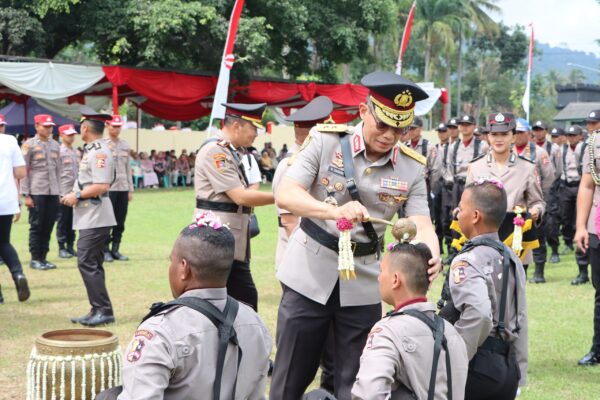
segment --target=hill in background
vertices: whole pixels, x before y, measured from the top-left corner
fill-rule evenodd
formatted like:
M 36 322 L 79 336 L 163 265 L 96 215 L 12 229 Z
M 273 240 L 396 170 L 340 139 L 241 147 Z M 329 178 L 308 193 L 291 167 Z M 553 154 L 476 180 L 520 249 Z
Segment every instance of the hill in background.
M 596 72 L 581 68 L 568 65 L 568 63 L 578 64 L 592 68 L 600 69 L 600 58 L 594 54 L 581 51 L 571 50 L 567 48 L 556 47 L 543 43 L 536 42 L 536 52 L 541 54 L 534 58 L 533 67 L 533 75 L 544 74 L 551 70 L 555 70 L 561 73 L 562 75 L 567 76 L 572 69 L 579 69 L 586 75 L 586 83 L 591 83 L 600 84 L 600 72 Z

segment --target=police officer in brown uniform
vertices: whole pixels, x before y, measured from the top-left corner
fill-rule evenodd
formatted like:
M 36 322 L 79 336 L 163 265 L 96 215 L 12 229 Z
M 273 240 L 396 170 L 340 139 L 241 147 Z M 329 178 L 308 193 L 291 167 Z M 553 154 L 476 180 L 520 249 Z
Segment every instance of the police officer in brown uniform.
M 39 114 L 34 117 L 36 136 L 26 141 L 22 146 L 22 151 L 27 167 L 27 175 L 21 182 L 21 192 L 24 198 L 24 202 L 29 210 L 29 248 L 31 255 L 31 268 L 41 270 L 53 269 L 57 266 L 47 261 L 46 257 L 49 250 L 49 242 L 56 218 L 59 201 L 60 190 L 59 186 L 60 168 L 59 160 L 60 154 L 60 145 L 52 137 L 52 130 L 55 124 L 51 115 Z
M 573 239 L 575 231 L 576 209 L 576 201 L 584 163 L 584 159 L 587 148 L 587 143 L 582 140 L 583 129 L 578 125 L 572 125 L 566 132 L 567 142 L 563 145 L 561 154 L 562 162 L 561 188 L 559 197 L 561 216 L 562 233 L 567 252 L 573 249 Z M 579 285 L 589 282 L 588 269 L 588 258 L 586 254 L 577 249 L 575 253 L 579 273 L 571 282 L 572 285 Z
M 394 310 L 389 313 L 372 328 L 361 356 L 360 367 L 352 391 L 352 399 L 401 399 L 408 398 L 431 399 L 435 398 L 454 399 L 463 399 L 469 362 L 464 342 L 452 325 L 435 314 L 435 305 L 428 301 L 426 296 L 429 285 L 427 273 L 427 261 L 432 255 L 425 244 L 395 243 L 383 259 L 379 276 L 380 295 L 385 302 L 394 306 Z
M 539 177 L 544 199 L 548 199 L 553 184 L 555 180 L 555 171 L 549 155 L 545 150 L 530 140 L 530 129 L 527 121 L 518 119 L 517 122 L 514 144 L 514 149 L 517 154 L 526 158 L 534 163 Z M 540 226 L 538 228 L 538 235 L 539 247 L 533 250 L 533 260 L 535 264 L 535 271 L 533 276 L 529 281 L 532 283 L 545 283 L 544 273 L 545 265 L 547 258 L 547 251 L 545 231 L 546 229 L 545 218 L 542 218 Z
M 592 346 L 588 354 L 579 360 L 579 365 L 596 365 L 600 363 L 600 241 L 598 237 L 598 226 L 596 222 L 600 197 L 600 109 L 590 112 L 586 120 L 589 135 L 588 150 L 585 154 L 582 170 L 582 175 L 577 202 L 577 228 L 575 236 L 575 242 L 579 250 L 584 253 L 588 253 L 591 265 L 592 283 L 595 290 L 594 299 L 594 313 Z
M 427 98 L 427 94 L 415 84 L 393 73 L 375 72 L 364 77 L 360 82 L 370 90 L 366 103 L 358 105 L 362 122 L 349 131 L 317 126 L 317 131 L 310 134 L 308 143 L 289 168 L 276 193 L 278 206 L 302 217 L 299 228 L 293 233 L 276 275 L 284 287 L 278 314 L 277 333 L 277 349 L 270 394 L 271 399 L 299 399 L 314 377 L 330 324 L 334 322 L 335 362 L 335 394 L 338 399 L 348 399 L 359 365 L 359 358 L 370 328 L 381 316 L 380 297 L 377 288 L 378 263 L 385 227 L 382 223 L 368 223 L 369 216 L 391 219 L 399 208 L 404 208 L 405 215 L 414 221 L 418 228 L 418 238 L 433 249 L 430 272 L 433 278 L 440 270 L 439 251 L 427 204 L 425 178 L 425 158 L 403 144 L 398 144 L 401 134 L 412 122 L 415 102 Z M 358 223 L 352 232 L 355 279 L 341 279 L 338 269 L 339 231 L 335 222 L 344 218 Z M 330 185 L 335 189 L 334 193 L 327 190 Z
M 73 228 L 79 230 L 79 235 L 77 243 L 77 257 L 78 267 L 85 285 L 91 308 L 90 312 L 85 316 L 71 319 L 72 323 L 79 323 L 86 326 L 97 326 L 115 322 L 113 310 L 106 286 L 103 264 L 103 248 L 111 227 L 116 223 L 111 203 L 108 194 L 110 186 L 114 179 L 114 164 L 111 152 L 102 139 L 105 121 L 112 119 L 109 114 L 98 114 L 93 110 L 83 106 L 80 130 L 82 139 L 85 143 L 83 156 L 80 163 L 78 177 L 73 187 L 73 191 L 62 198 L 62 204 L 73 207 Z
M 560 262 L 558 251 L 560 234 L 559 229 L 560 221 L 559 202 L 558 198 L 559 194 L 560 178 L 562 170 L 562 165 L 561 150 L 560 146 L 547 138 L 548 128 L 546 124 L 539 120 L 533 123 L 532 129 L 535 143 L 539 147 L 544 149 L 549 154 L 555 173 L 549 192 L 545 194 L 546 210 L 543 221 L 545 227 L 543 231 L 544 236 L 551 249 L 551 254 L 550 263 L 556 263 Z M 552 137 L 558 136 L 560 128 L 554 128 L 551 133 Z
M 125 261 L 130 259 L 120 252 L 120 246 L 125 228 L 125 222 L 128 209 L 128 205 L 133 199 L 133 180 L 130 161 L 130 147 L 128 143 L 119 137 L 123 123 L 121 115 L 113 115 L 111 120 L 106 123 L 106 127 L 109 137 L 105 139 L 106 146 L 112 151 L 115 168 L 115 179 L 111 186 L 109 193 L 109 197 L 113 206 L 116 221 L 116 225 L 111 229 L 111 233 L 104 250 L 105 261 L 110 262 L 114 260 Z
M 452 323 L 465 342 L 470 362 L 464 399 L 508 400 L 516 397 L 518 386 L 526 383 L 528 356 L 528 327 L 525 288 L 525 275 L 520 259 L 499 239 L 498 230 L 504 220 L 506 208 L 510 202 L 501 182 L 496 179 L 482 179 L 468 183 L 459 204 L 458 223 L 462 231 L 469 240 L 453 261 L 448 276 L 451 299 L 440 312 L 442 316 Z M 491 146 L 495 147 L 495 140 L 491 136 Z M 491 135 L 495 132 L 492 126 Z
M 78 175 L 79 163 L 80 157 L 78 151 L 72 147 L 77 132 L 72 124 L 68 124 L 59 126 L 59 134 L 61 139 L 60 154 L 60 193 L 61 197 L 71 192 Z M 58 215 L 56 235 L 59 248 L 59 258 L 70 258 L 77 255 L 74 249 L 75 233 L 73 229 L 73 208 L 60 203 L 58 210 Z
M 202 145 L 196 156 L 194 181 L 196 197 L 196 209 L 213 211 L 230 227 L 235 239 L 235 254 L 232 269 L 227 286 L 228 292 L 232 297 L 249 305 L 256 310 L 258 301 L 257 291 L 250 270 L 250 249 L 249 220 L 253 207 L 274 203 L 273 194 L 249 189 L 242 162 L 243 148 L 251 146 L 257 134 L 258 129 L 264 129 L 261 120 L 266 104 L 254 104 L 226 103 L 224 126 L 218 137 L 209 139 Z

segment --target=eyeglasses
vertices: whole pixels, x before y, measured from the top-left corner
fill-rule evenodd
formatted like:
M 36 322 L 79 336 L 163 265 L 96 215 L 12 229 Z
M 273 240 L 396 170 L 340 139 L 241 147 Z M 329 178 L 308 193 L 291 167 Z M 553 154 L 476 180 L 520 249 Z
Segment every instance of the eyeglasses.
M 372 116 L 375 123 L 375 126 L 378 131 L 383 132 L 388 131 L 386 130 L 391 129 L 395 135 L 402 135 L 407 133 L 409 128 L 407 127 L 401 128 L 397 127 L 393 127 L 386 124 L 378 118 L 371 105 L 368 106 L 369 111 Z

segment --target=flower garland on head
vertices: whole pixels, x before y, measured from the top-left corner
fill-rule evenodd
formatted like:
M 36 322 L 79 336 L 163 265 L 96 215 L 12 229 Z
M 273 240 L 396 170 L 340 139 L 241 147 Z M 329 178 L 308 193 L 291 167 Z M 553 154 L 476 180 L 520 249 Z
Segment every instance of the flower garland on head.
M 227 225 L 222 224 L 220 218 L 211 211 L 202 211 L 197 213 L 189 227 L 191 229 L 198 227 L 210 227 L 215 230 L 217 230 L 223 227 L 230 229 Z
M 480 178 L 479 178 L 473 182 L 474 185 L 479 186 L 487 183 L 491 184 L 495 186 L 499 189 L 504 189 L 504 185 L 503 184 L 500 180 L 493 178 L 488 178 L 482 177 Z
M 352 222 L 344 217 L 335 222 L 340 234 L 338 245 L 339 250 L 338 255 L 338 270 L 342 279 L 350 280 L 351 279 L 356 279 L 355 268 L 353 256 L 353 252 L 351 238 L 351 232 L 354 226 Z

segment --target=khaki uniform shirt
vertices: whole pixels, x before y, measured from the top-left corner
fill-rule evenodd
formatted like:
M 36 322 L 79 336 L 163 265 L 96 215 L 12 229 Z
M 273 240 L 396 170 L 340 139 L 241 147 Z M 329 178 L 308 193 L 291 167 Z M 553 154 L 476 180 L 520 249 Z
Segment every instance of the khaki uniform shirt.
M 77 178 L 79 167 L 79 155 L 76 149 L 70 148 L 61 143 L 60 150 L 60 195 L 64 196 L 72 191 L 75 182 Z
M 522 151 L 521 155 L 530 160 L 535 162 L 536 169 L 540 179 L 541 188 L 545 199 L 549 194 L 550 190 L 555 179 L 555 171 L 549 155 L 546 150 L 536 145 L 532 142 L 529 142 Z M 534 146 L 536 156 L 532 157 L 531 152 L 531 146 Z
M 216 371 L 219 340 L 217 328 L 207 317 L 195 310 L 185 306 L 171 308 L 148 319 L 140 324 L 126 351 L 122 373 L 123 391 L 119 396 L 119 400 L 165 400 L 211 399 Z M 238 370 L 238 348 L 230 343 L 226 354 L 221 383 L 221 399 L 263 399 L 265 391 L 272 341 L 265 325 L 256 312 L 246 305 L 239 303 L 239 309 L 233 325 L 242 351 L 242 357 Z M 198 297 L 207 300 L 222 311 L 226 305 L 227 293 L 225 287 L 212 289 L 195 289 L 183 293 L 181 297 Z
M 109 191 L 125 191 L 132 192 L 134 191 L 133 182 L 133 178 L 130 161 L 130 146 L 126 141 L 119 138 L 114 143 L 111 138 L 106 138 L 104 141 L 109 150 L 112 152 L 115 168 L 116 177 Z
M 492 151 L 471 163 L 467 175 L 467 184 L 481 178 L 495 178 L 502 182 L 507 195 L 507 212 L 511 212 L 517 205 L 527 208 L 538 207 L 541 216 L 545 210 L 545 204 L 539 180 L 539 176 L 535 164 L 518 156 L 512 151 L 505 168 L 501 169 L 497 166 Z
M 448 146 L 446 161 L 443 173 L 444 180 L 448 182 L 453 182 L 455 178 L 466 178 L 469 163 L 476 157 L 475 152 L 475 138 L 474 136 L 466 147 L 463 140 L 458 140 Z M 480 141 L 479 147 L 478 156 L 487 152 L 489 147 L 486 141 Z M 445 148 L 441 150 L 445 153 Z M 454 156 L 456 150 L 456 157 Z
M 583 140 L 576 145 L 574 152 L 568 144 L 564 145 L 561 151 L 561 159 L 564 159 L 566 162 L 563 166 L 561 177 L 562 180 L 565 180 L 570 183 L 580 181 L 581 177 L 578 168 L 582 165 L 583 159 L 580 159 L 582 147 L 584 144 Z M 566 150 L 566 156 L 563 154 Z
M 92 184 L 111 184 L 114 178 L 114 166 L 112 157 L 112 153 L 106 146 L 100 138 L 84 146 L 84 152 L 79 167 L 78 179 L 74 182 L 73 191 L 77 192 Z M 87 229 L 112 226 L 116 225 L 112 204 L 106 193 L 98 199 L 81 199 L 74 208 L 73 213 L 73 229 Z
M 550 142 L 547 139 L 541 147 L 538 143 L 538 146 L 544 149 L 549 155 L 554 169 L 555 174 L 554 179 L 560 179 L 562 171 L 562 166 L 561 147 L 555 143 Z M 550 150 L 549 154 L 548 150 Z
M 291 157 L 300 150 L 300 146 L 294 142 L 294 143 L 290 148 L 285 159 L 281 160 L 276 169 L 272 182 L 272 190 L 275 195 L 276 193 L 282 178 L 286 173 L 289 166 L 289 162 L 293 159 Z M 288 239 L 287 231 L 284 227 L 278 226 L 278 239 L 276 251 L 276 268 L 280 263 L 287 247 Z M 277 207 L 277 212 L 279 217 L 285 214 L 291 214 L 290 212 L 284 209 Z
M 596 134 L 592 133 L 589 137 L 588 147 L 585 152 L 583 167 L 583 174 L 591 174 L 591 167 L 594 166 L 594 170 L 600 177 L 600 138 L 596 137 L 600 135 L 600 131 L 596 131 Z M 600 202 L 600 190 L 597 184 L 594 188 L 592 209 L 591 208 L 587 223 L 587 229 L 590 234 L 597 234 L 595 227 L 596 208 Z M 593 149 L 593 161 L 591 158 L 590 149 Z
M 422 156 L 403 145 L 397 145 L 382 158 L 374 162 L 367 159 L 361 124 L 356 125 L 350 138 L 354 170 L 354 178 L 361 197 L 362 204 L 368 209 L 371 216 L 390 220 L 401 207 L 407 217 L 418 215 L 429 216 L 425 179 L 425 161 Z M 301 229 L 296 229 L 288 241 L 288 246 L 278 269 L 277 276 L 282 283 L 299 293 L 321 304 L 326 304 L 339 278 L 337 253 L 314 240 Z M 323 201 L 329 196 L 333 196 L 341 206 L 351 200 L 344 176 L 340 137 L 335 133 L 323 133 L 313 131 L 307 144 L 287 171 L 286 175 L 299 183 L 317 200 Z M 376 254 L 354 258 L 357 279 L 339 281 L 340 306 L 351 306 L 375 304 L 380 302 L 378 284 L 379 262 Z M 332 235 L 339 236 L 336 221 L 311 219 Z M 351 234 L 352 240 L 359 242 L 370 242 L 361 224 L 356 224 Z M 382 236 L 387 228 L 384 224 L 372 223 L 378 236 Z
M 436 146 L 432 144 L 429 140 L 426 149 L 423 149 L 424 145 L 424 139 L 425 138 L 421 137 L 414 148 L 410 140 L 405 143 L 405 145 L 409 146 L 418 153 L 422 155 L 427 158 L 427 163 L 426 167 L 427 175 L 431 183 L 437 182 L 441 175 L 441 164 L 439 158 L 438 150 Z
M 233 189 L 247 187 L 243 175 L 243 167 L 236 162 L 232 153 L 237 151 L 230 143 L 224 140 L 220 140 L 207 143 L 198 151 L 195 164 L 195 176 L 194 181 L 196 198 L 210 201 L 236 204 L 227 196 L 226 192 Z M 223 223 L 228 225 L 235 239 L 235 260 L 246 261 L 250 259 L 249 232 L 249 214 L 243 214 L 240 206 L 237 213 L 213 211 L 214 214 L 220 217 Z M 240 163 L 243 153 L 237 152 Z
M 499 310 L 502 288 L 502 274 L 503 270 L 502 257 L 495 249 L 485 246 L 478 246 L 469 251 L 458 255 L 453 260 L 450 271 L 449 284 L 451 296 L 455 307 L 461 314 L 459 319 L 454 326 L 465 342 L 469 359 L 472 359 L 487 337 L 496 333 L 499 317 Z M 525 290 L 525 273 L 521 262 L 511 250 L 511 256 L 516 265 L 516 276 L 512 271 L 509 276 L 505 318 L 505 334 L 503 338 L 509 343 L 516 357 L 521 373 L 521 385 L 526 382 L 528 358 L 528 331 L 527 308 Z M 499 241 L 498 233 L 479 235 Z
M 60 195 L 60 189 L 59 181 L 60 173 L 60 147 L 59 143 L 51 138 L 46 141 L 41 140 L 37 135 L 22 144 L 22 153 L 26 163 L 27 171 L 26 177 L 21 180 L 21 193 L 29 195 Z
M 369 335 L 360 360 L 360 368 L 352 392 L 352 399 L 386 400 L 413 399 L 411 392 L 419 399 L 427 399 L 431 374 L 434 348 L 434 340 L 432 330 L 421 321 L 409 315 L 399 315 L 391 317 L 385 317 L 374 326 Z M 452 399 L 464 399 L 465 387 L 468 371 L 469 360 L 464 342 L 453 326 L 445 320 L 444 329 L 451 361 Z M 442 350 L 439 356 L 435 389 L 435 399 L 448 399 L 448 387 L 446 371 L 446 352 Z M 436 308 L 433 303 L 415 303 L 403 307 L 399 311 L 413 309 L 424 312 L 432 318 Z

